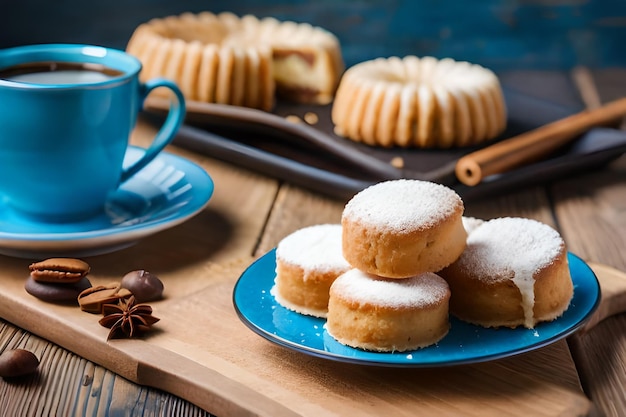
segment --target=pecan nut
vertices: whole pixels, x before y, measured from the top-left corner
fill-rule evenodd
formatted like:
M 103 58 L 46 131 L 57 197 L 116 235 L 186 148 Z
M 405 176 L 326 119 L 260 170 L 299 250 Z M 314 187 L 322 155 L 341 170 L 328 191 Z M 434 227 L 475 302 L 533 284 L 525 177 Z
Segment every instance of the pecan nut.
M 53 283 L 74 283 L 79 281 L 89 273 L 91 267 L 87 263 L 81 260 L 73 258 L 50 258 L 42 261 L 33 263 L 29 266 L 30 274 L 35 281 Z

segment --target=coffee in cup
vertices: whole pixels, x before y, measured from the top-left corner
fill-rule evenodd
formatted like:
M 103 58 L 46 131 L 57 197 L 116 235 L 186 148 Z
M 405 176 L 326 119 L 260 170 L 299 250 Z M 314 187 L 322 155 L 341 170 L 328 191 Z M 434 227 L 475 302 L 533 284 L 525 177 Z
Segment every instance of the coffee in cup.
M 49 62 L 35 62 L 17 65 L 0 70 L 0 78 L 9 81 L 42 84 L 74 84 L 98 82 L 104 81 L 124 75 L 122 71 L 110 68 L 97 64 L 47 61 Z
M 49 44 L 17 47 L 0 50 L 0 160 L 2 177 L 0 181 L 0 203 L 17 214 L 37 221 L 54 222 L 73 222 L 100 214 L 104 209 L 108 197 L 125 181 L 154 159 L 173 138 L 185 116 L 185 104 L 183 95 L 174 83 L 165 79 L 154 79 L 143 83 L 139 81 L 140 61 L 123 51 L 91 45 Z M 173 92 L 169 113 L 154 140 L 140 159 L 127 168 L 123 167 L 130 136 L 146 96 L 157 87 L 165 87 Z

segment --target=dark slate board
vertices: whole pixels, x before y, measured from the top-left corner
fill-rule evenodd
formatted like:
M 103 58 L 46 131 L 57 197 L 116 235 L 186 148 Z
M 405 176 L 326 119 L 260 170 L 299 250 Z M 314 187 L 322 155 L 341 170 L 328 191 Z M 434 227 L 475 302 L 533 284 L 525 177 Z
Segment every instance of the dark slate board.
M 469 187 L 459 184 L 454 175 L 454 166 L 458 158 L 478 148 L 476 147 L 447 150 L 430 150 L 372 147 L 335 136 L 330 118 L 330 106 L 309 106 L 279 102 L 271 114 L 256 110 L 224 105 L 189 102 L 187 119 L 173 143 L 177 145 L 255 170 L 270 176 L 338 198 L 345 199 L 372 183 L 388 179 L 405 178 L 423 179 L 445 184 L 457 190 L 465 199 L 480 198 L 576 174 L 602 166 L 626 151 L 626 132 L 607 128 L 595 128 L 544 160 L 502 174 L 489 177 L 476 187 Z M 559 73 L 555 78 L 530 72 L 526 77 L 511 77 L 516 81 L 504 89 L 508 112 L 507 131 L 495 140 L 501 140 L 565 117 L 582 109 L 582 105 L 571 91 L 567 76 Z M 286 121 L 285 116 L 296 115 L 302 118 L 306 112 L 315 112 L 320 119 L 316 125 Z M 395 157 L 401 157 L 404 162 L 404 169 L 394 168 L 389 162 Z M 152 110 L 158 114 L 164 103 L 153 102 Z M 545 98 L 552 94 L 557 94 L 554 101 Z M 563 95 L 554 93 L 555 88 L 563 90 Z M 524 85 L 525 91 L 520 91 L 515 85 Z

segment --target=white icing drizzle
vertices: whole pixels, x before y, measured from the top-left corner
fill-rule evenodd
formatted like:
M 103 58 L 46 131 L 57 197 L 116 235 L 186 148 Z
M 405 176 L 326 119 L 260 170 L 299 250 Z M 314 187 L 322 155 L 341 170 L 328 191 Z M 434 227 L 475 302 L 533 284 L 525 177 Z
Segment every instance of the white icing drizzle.
M 331 286 L 331 292 L 341 293 L 341 298 L 388 307 L 422 307 L 438 303 L 445 297 L 449 290 L 448 284 L 444 279 L 433 273 L 424 273 L 407 279 L 387 279 L 363 272 L 357 269 L 351 269 L 337 278 Z
M 465 229 L 468 234 L 468 235 L 479 226 L 483 224 L 484 220 L 478 218 L 462 216 L 462 222 Z
M 375 227 L 388 228 L 395 231 L 405 231 L 412 229 L 428 228 L 445 219 L 458 210 L 463 204 L 459 196 L 451 189 L 442 185 L 424 181 L 403 179 L 382 182 L 369 187 L 356 194 L 345 206 L 342 217 Z
M 533 313 L 535 298 L 534 291 L 535 273 L 551 264 L 562 250 L 565 244 L 559 233 L 549 226 L 545 224 L 531 219 L 506 217 L 490 220 L 477 227 L 469 234 L 465 251 L 458 260 L 460 266 L 486 282 L 510 279 L 518 288 L 521 294 L 526 327 L 533 328 L 535 322 Z
M 278 259 L 284 262 L 301 267 L 305 273 L 303 279 L 307 280 L 312 273 L 323 273 L 337 271 L 340 273 L 348 270 L 350 266 L 344 258 L 342 253 L 341 242 L 342 234 L 341 225 L 337 224 L 321 224 L 307 227 L 297 230 L 280 241 L 277 247 L 276 255 Z

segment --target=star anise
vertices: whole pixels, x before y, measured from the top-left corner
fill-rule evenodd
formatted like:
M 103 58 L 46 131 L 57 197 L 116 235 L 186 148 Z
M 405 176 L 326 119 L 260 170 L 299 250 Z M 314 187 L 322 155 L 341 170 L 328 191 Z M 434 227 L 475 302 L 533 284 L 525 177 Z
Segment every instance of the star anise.
M 111 329 L 107 337 L 107 341 L 113 338 L 121 338 L 126 337 L 131 338 L 139 332 L 146 330 L 161 319 L 152 316 L 152 307 L 145 304 L 136 304 L 135 297 L 131 296 L 128 300 L 120 300 L 118 304 L 104 304 L 102 310 L 104 317 L 98 322 L 103 326 Z

